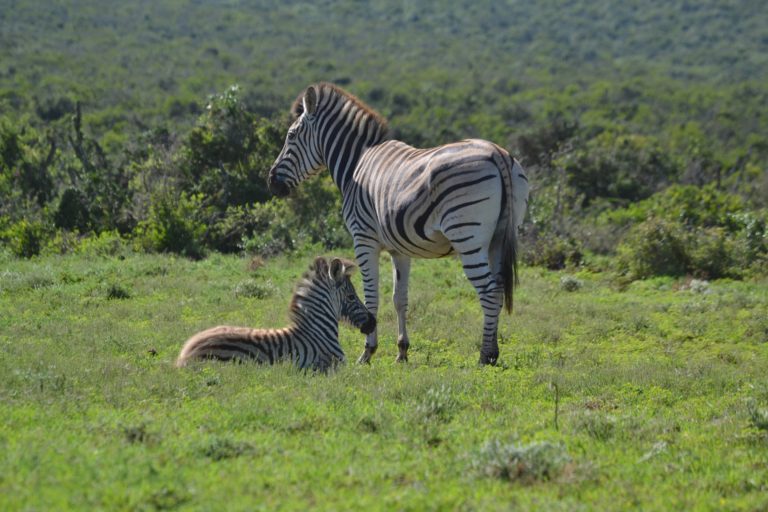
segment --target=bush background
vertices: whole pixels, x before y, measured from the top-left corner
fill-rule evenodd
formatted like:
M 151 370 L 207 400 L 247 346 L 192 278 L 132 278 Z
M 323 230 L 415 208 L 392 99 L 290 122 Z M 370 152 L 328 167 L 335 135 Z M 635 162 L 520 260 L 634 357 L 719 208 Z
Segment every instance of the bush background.
M 768 193 L 768 3 L 757 1 L 513 1 L 402 2 L 78 1 L 0 0 L 0 418 L 0 510 L 287 510 L 367 508 L 373 510 L 765 510 L 768 506 L 768 302 L 766 220 Z M 340 195 L 327 176 L 308 181 L 287 201 L 270 199 L 264 175 L 281 147 L 291 102 L 307 83 L 330 80 L 352 91 L 388 118 L 396 136 L 419 147 L 479 136 L 504 145 L 526 166 L 534 190 L 520 240 L 524 261 L 513 316 L 500 322 L 500 365 L 476 367 L 481 319 L 475 292 L 455 260 L 414 261 L 411 283 L 409 364 L 396 365 L 396 321 L 389 279 L 381 279 L 380 350 L 370 366 L 347 365 L 329 376 L 298 372 L 287 366 L 204 364 L 180 372 L 171 366 L 185 338 L 215 324 L 282 326 L 293 285 L 316 254 L 351 256 L 351 242 L 340 218 Z M 362 350 L 362 335 L 342 327 L 341 344 L 351 360 Z M 382 257 L 382 277 L 392 271 L 388 258 Z
M 271 203 L 264 176 L 281 144 L 291 100 L 309 83 L 326 79 L 346 87 L 388 117 L 396 137 L 422 147 L 468 137 L 484 137 L 508 147 L 528 170 L 535 190 L 524 235 L 527 263 L 555 268 L 587 264 L 605 267 L 599 256 L 608 255 L 612 266 L 629 279 L 667 273 L 738 277 L 765 272 L 768 134 L 768 35 L 759 20 L 768 15 L 764 1 L 643 2 L 450 2 L 433 9 L 422 3 L 326 2 L 309 4 L 290 2 L 67 2 L 3 1 L 0 77 L 0 242 L 17 256 L 70 251 L 85 238 L 111 233 L 126 239 L 138 251 L 168 251 L 198 258 L 211 251 L 275 254 L 314 242 L 331 249 L 351 243 L 339 218 L 338 195 L 327 178 L 306 185 L 286 204 Z M 647 257 L 657 243 L 671 246 L 655 258 Z

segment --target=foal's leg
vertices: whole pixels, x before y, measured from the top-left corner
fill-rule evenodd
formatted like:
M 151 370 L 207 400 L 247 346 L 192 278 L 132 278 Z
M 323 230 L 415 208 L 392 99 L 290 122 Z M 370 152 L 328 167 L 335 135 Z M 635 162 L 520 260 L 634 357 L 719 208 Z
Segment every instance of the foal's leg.
M 380 248 L 372 248 L 365 245 L 361 245 L 355 244 L 356 261 L 360 267 L 363 283 L 363 287 L 366 307 L 373 316 L 376 317 L 378 308 L 379 266 L 379 262 Z M 369 363 L 378 346 L 377 327 L 374 331 L 367 335 L 365 345 L 364 351 L 358 359 L 358 363 Z
M 394 285 L 393 300 L 398 319 L 398 336 L 397 343 L 399 351 L 396 362 L 407 362 L 407 352 L 410 344 L 406 328 L 406 316 L 408 304 L 408 286 L 411 261 L 410 257 L 405 256 L 398 254 L 391 254 L 393 266 L 393 281 Z

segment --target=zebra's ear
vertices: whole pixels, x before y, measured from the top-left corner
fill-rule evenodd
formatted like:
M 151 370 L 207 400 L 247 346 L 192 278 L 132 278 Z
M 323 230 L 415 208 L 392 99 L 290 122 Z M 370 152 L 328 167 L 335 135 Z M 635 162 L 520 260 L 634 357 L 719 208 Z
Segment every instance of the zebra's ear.
M 345 259 L 341 259 L 342 262 L 344 266 L 344 272 L 346 276 L 350 276 L 353 275 L 357 268 L 357 264 L 352 261 Z
M 326 259 L 322 257 L 316 257 L 312 270 L 316 271 L 316 274 L 324 277 L 329 275 L 329 270 L 328 263 Z
M 313 86 L 309 86 L 304 95 L 303 101 L 303 105 L 304 111 L 309 115 L 314 115 L 316 110 L 317 104 L 317 92 Z
M 341 282 L 347 275 L 345 271 L 345 266 L 342 260 L 338 258 L 334 258 L 331 262 L 330 267 L 330 274 L 333 279 L 338 282 Z

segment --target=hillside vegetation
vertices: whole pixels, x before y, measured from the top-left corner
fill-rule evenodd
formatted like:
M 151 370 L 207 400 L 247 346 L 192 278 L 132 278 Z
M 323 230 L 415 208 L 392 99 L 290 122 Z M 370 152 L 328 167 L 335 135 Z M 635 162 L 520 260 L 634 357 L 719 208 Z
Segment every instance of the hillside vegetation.
M 764 1 L 473 1 L 431 2 L 172 0 L 160 2 L 0 0 L 0 510 L 344 510 L 351 506 L 373 510 L 768 510 L 768 103 L 768 4 Z M 499 365 L 477 368 L 482 317 L 475 292 L 455 259 L 413 262 L 409 311 L 410 363 L 395 364 L 396 324 L 389 279 L 381 279 L 380 349 L 370 366 L 348 364 L 327 375 L 279 367 L 207 363 L 180 370 L 172 365 L 185 338 L 218 323 L 272 328 L 285 325 L 291 288 L 315 254 L 351 256 L 351 241 L 340 217 L 340 194 L 327 176 L 311 179 L 285 201 L 270 198 L 265 174 L 282 146 L 290 104 L 307 84 L 321 80 L 337 82 L 387 117 L 395 136 L 419 147 L 479 136 L 507 146 L 528 170 L 533 193 L 519 242 L 523 259 L 513 315 L 501 321 Z M 362 351 L 362 335 L 342 327 L 340 340 L 350 361 Z M 382 256 L 382 277 L 391 273 L 389 259 Z
M 310 82 L 329 79 L 353 91 L 389 119 L 396 137 L 421 146 L 478 136 L 506 144 L 528 169 L 535 189 L 524 238 L 528 263 L 552 267 L 594 263 L 593 255 L 625 255 L 614 268 L 631 279 L 659 273 L 689 273 L 703 277 L 741 277 L 765 271 L 768 140 L 768 33 L 760 21 L 768 16 L 765 2 L 465 2 L 388 4 L 351 2 L 62 2 L 2 2 L 0 81 L 0 240 L 16 256 L 73 251 L 84 236 L 116 236 L 131 240 L 137 251 L 171 251 L 199 258 L 211 250 L 273 254 L 315 242 L 332 249 L 350 244 L 339 217 L 338 196 L 326 177 L 306 187 L 288 203 L 270 203 L 264 176 L 280 145 L 291 100 Z M 643 218 L 636 202 L 662 203 L 683 196 L 690 206 L 721 209 L 682 217 L 652 206 L 653 218 Z M 652 267 L 631 260 L 669 239 L 683 247 Z M 637 244 L 651 232 L 650 249 Z

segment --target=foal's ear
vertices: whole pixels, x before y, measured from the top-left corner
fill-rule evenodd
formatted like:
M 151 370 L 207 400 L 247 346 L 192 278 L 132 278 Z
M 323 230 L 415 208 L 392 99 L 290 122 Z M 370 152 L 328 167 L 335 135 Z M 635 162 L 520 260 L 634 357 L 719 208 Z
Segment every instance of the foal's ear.
M 341 282 L 347 276 L 344 263 L 341 259 L 335 258 L 331 261 L 330 268 L 330 274 L 333 279 L 337 282 Z
M 305 112 L 309 115 L 314 115 L 316 111 L 317 105 L 317 92 L 314 86 L 309 86 L 305 92 L 303 100 L 303 107 Z
M 317 257 L 314 261 L 313 268 L 317 275 L 325 277 L 329 276 L 329 270 L 328 263 L 326 259 L 322 257 Z
M 346 259 L 340 259 L 343 264 L 344 268 L 344 272 L 346 276 L 350 276 L 354 274 L 357 268 L 357 264 L 354 262 L 350 260 Z

